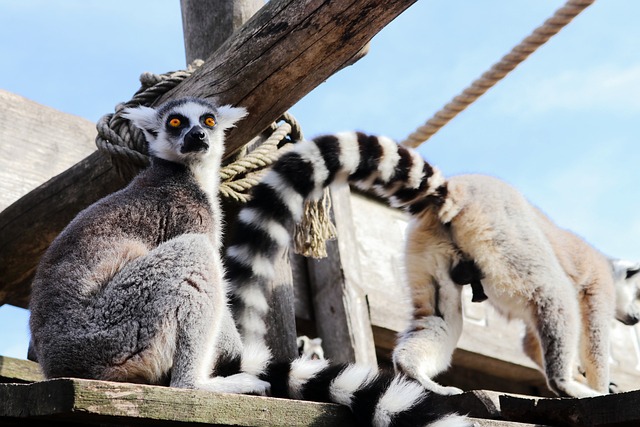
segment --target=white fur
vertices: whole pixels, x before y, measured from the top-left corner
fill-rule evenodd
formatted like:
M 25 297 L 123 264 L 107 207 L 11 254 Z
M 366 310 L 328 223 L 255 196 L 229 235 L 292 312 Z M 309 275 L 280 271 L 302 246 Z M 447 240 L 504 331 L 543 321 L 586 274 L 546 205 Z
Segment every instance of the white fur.
M 438 188 L 446 182 L 440 170 L 434 167 L 433 170 L 433 174 L 429 177 L 427 181 L 428 189 L 425 195 L 430 195 L 435 193 Z
M 242 371 L 250 374 L 258 376 L 264 373 L 271 358 L 271 353 L 268 347 L 261 342 L 251 342 L 244 345 L 242 357 L 241 368 Z
M 360 157 L 359 146 L 356 134 L 352 132 L 342 132 L 335 135 L 339 140 L 341 151 L 339 155 L 340 162 L 343 167 L 343 171 L 347 175 L 354 173 L 357 169 L 360 161 Z
M 289 379 L 289 388 L 290 396 L 295 399 L 301 399 L 302 397 L 301 391 L 303 386 L 319 372 L 326 368 L 329 362 L 324 359 L 307 360 L 305 359 L 297 359 L 292 362 Z
M 239 314 L 239 320 L 244 327 L 245 342 L 262 342 L 262 340 L 267 331 L 267 327 L 261 315 L 260 315 L 254 311 L 248 311 L 246 310 Z M 253 340 L 254 336 L 260 339 L 258 340 Z
M 388 137 L 381 136 L 377 139 L 383 150 L 383 155 L 378 168 L 380 179 L 384 182 L 386 182 L 393 177 L 397 164 L 400 158 L 397 143 Z
M 350 407 L 353 399 L 353 394 L 358 390 L 366 386 L 371 380 L 375 378 L 377 374 L 376 369 L 368 366 L 358 365 L 348 365 L 332 382 L 330 388 L 330 393 L 335 402 L 345 405 Z
M 293 189 L 281 176 L 278 172 L 271 170 L 264 177 L 261 182 L 271 187 L 280 195 L 285 198 L 281 201 L 283 201 L 291 213 L 295 221 L 299 221 L 303 211 L 303 197 Z
M 235 126 L 236 123 L 248 115 L 248 110 L 243 107 L 234 107 L 230 105 L 225 105 L 217 108 L 217 114 L 218 126 L 220 126 L 222 130 L 226 130 Z
M 373 419 L 373 426 L 388 426 L 393 418 L 395 414 L 405 411 L 409 409 L 424 397 L 425 391 L 418 383 L 411 381 L 397 375 L 392 381 L 388 388 L 379 400 L 376 406 Z
M 312 164 L 313 168 L 313 181 L 315 185 L 313 190 L 309 197 L 311 199 L 319 199 L 323 194 L 323 185 L 329 173 L 320 151 L 316 144 L 312 142 L 308 144 L 301 144 L 296 151 L 304 160 Z
M 269 309 L 269 306 L 262 288 L 258 285 L 248 284 L 243 286 L 236 290 L 238 296 L 244 301 L 246 305 L 254 308 L 263 313 L 267 313 Z
M 412 159 L 412 164 L 409 172 L 408 187 L 413 188 L 418 188 L 420 185 L 423 177 L 424 159 L 415 151 L 411 150 L 409 152 Z
M 246 224 L 251 224 L 259 227 L 268 233 L 271 238 L 280 246 L 284 246 L 288 245 L 290 238 L 289 233 L 285 227 L 278 223 L 268 218 L 263 218 L 254 208 L 246 208 L 241 210 L 238 216 L 238 220 Z
M 263 256 L 259 255 L 256 256 L 252 254 L 249 248 L 245 246 L 237 246 L 237 245 L 229 248 L 227 252 L 228 256 L 234 258 L 239 262 L 250 267 L 255 275 L 266 278 L 271 278 L 274 276 L 275 272 L 273 264 L 268 259 Z

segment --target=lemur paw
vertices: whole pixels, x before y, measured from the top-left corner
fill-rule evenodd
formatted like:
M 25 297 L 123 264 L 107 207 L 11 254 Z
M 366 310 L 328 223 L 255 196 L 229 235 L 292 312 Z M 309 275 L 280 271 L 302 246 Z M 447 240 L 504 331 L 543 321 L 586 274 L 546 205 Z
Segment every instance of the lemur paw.
M 228 382 L 236 387 L 234 393 L 259 395 L 264 396 L 269 394 L 271 386 L 269 382 L 264 381 L 253 375 L 246 373 L 238 373 L 225 378 Z
M 450 386 L 440 386 L 433 390 L 432 391 L 438 394 L 445 395 L 454 395 L 461 394 L 465 391 L 456 387 Z
M 225 377 L 218 377 L 210 378 L 196 385 L 195 388 L 214 392 L 242 394 L 249 394 L 265 396 L 270 392 L 270 383 L 264 381 L 253 375 L 246 373 L 240 373 Z

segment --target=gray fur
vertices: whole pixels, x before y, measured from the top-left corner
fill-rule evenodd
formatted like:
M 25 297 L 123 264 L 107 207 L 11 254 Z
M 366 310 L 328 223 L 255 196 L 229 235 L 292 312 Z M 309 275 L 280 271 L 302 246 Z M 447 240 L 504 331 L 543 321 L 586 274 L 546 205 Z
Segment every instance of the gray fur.
M 30 324 L 33 348 L 47 378 L 64 376 L 156 384 L 227 392 L 265 394 L 268 384 L 245 372 L 225 377 L 211 377 L 221 358 L 241 357 L 242 347 L 227 304 L 227 287 L 220 255 L 221 219 L 217 197 L 218 171 L 224 147 L 224 131 L 245 114 L 243 110 L 227 107 L 217 108 L 205 101 L 188 99 L 167 104 L 158 110 L 143 107 L 127 110 L 124 114 L 145 131 L 153 155 L 151 166 L 140 174 L 125 188 L 97 202 L 80 213 L 60 234 L 42 257 L 33 283 Z M 179 110 L 189 123 L 183 130 L 170 132 L 166 122 L 168 115 Z M 199 136 L 197 149 L 183 150 L 188 132 L 195 130 Z M 217 126 L 203 127 L 200 119 L 204 113 L 216 116 Z

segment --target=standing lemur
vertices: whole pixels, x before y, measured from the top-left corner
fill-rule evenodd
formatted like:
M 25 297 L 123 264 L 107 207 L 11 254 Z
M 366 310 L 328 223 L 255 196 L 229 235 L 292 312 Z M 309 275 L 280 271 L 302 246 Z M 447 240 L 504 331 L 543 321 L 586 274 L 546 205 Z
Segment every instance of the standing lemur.
M 408 329 L 400 335 L 392 356 L 396 370 L 421 382 L 427 389 L 444 394 L 456 394 L 462 390 L 437 384 L 431 378 L 448 367 L 462 329 L 461 284 L 472 283 L 475 300 L 487 299 L 504 315 L 525 320 L 527 327 L 524 349 L 542 368 L 550 388 L 560 396 L 590 396 L 609 391 L 609 327 L 614 317 L 626 324 L 635 324 L 640 317 L 637 301 L 639 291 L 634 276 L 640 269 L 640 264 L 608 259 L 577 236 L 556 226 L 517 191 L 498 179 L 476 175 L 459 176 L 445 180 L 440 173 L 414 151 L 398 145 L 388 138 L 347 132 L 300 142 L 292 151 L 285 153 L 253 190 L 253 198 L 240 213 L 234 242 L 228 251 L 229 278 L 239 303 L 238 326 L 246 342 L 262 343 L 264 339 L 264 317 L 268 309 L 264 297 L 264 287 L 272 273 L 271 265 L 276 254 L 289 243 L 290 225 L 300 218 L 304 200 L 319 197 L 329 184 L 349 182 L 387 198 L 392 206 L 401 207 L 411 215 L 405 254 L 406 273 L 413 301 L 413 319 Z M 578 356 L 589 387 L 573 378 Z
M 100 200 L 80 213 L 57 237 L 41 259 L 32 287 L 30 324 L 33 349 L 47 378 L 66 376 L 154 384 L 221 392 L 263 394 L 339 403 L 349 407 L 362 425 L 381 426 L 437 425 L 443 427 L 470 426 L 468 419 L 437 409 L 437 401 L 441 396 L 427 391 L 417 382 L 404 376 L 378 372 L 377 368 L 351 365 L 332 366 L 325 360 L 298 360 L 271 364 L 268 349 L 260 345 L 243 345 L 228 304 L 227 287 L 221 257 L 221 214 L 218 197 L 219 169 L 224 148 L 224 132 L 246 115 L 246 109 L 227 106 L 218 107 L 203 99 L 187 98 L 169 102 L 155 109 L 144 107 L 126 109 L 123 114 L 144 132 L 149 144 L 152 165 L 142 172 L 125 188 Z

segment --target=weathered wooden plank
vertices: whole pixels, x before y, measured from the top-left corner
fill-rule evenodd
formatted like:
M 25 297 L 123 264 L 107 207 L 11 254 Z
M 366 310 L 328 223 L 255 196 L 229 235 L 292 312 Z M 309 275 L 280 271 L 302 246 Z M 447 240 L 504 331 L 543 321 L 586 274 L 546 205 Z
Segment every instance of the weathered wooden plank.
M 30 384 L 0 384 L 0 422 L 4 425 L 19 425 L 26 421 L 38 425 L 48 425 L 52 422 L 63 422 L 67 425 L 81 424 L 86 425 L 171 425 L 175 423 L 206 424 L 216 426 L 352 426 L 356 424 L 348 409 L 337 405 L 253 396 L 212 393 L 199 390 L 188 390 L 165 387 L 101 381 L 65 378 L 37 382 Z M 483 391 L 474 391 L 451 397 L 442 397 L 436 404 L 438 408 L 466 414 L 473 417 L 474 425 L 482 427 L 532 426 L 528 424 L 517 424 L 500 419 L 499 404 L 502 394 Z
M 535 423 L 544 423 L 555 426 L 578 427 L 613 427 L 636 426 L 640 425 L 640 390 L 589 398 L 577 399 L 536 399 L 505 395 L 500 396 L 500 407 L 504 417 L 515 421 Z
M 350 200 L 350 191 L 348 186 L 331 188 L 332 216 L 338 236 L 337 240 L 327 242 L 327 258 L 316 260 L 310 259 L 308 265 L 310 280 L 311 297 L 313 304 L 318 334 L 323 339 L 323 349 L 329 359 L 342 362 L 355 362 L 372 365 L 377 363 L 366 295 L 360 287 L 362 279 L 358 253 L 355 247 L 355 240 Z
M 96 150 L 95 141 L 96 132 L 95 124 L 87 120 L 61 112 L 0 89 L 0 180 L 2 191 L 0 191 L 0 212 L 24 195 L 44 182 L 67 169 Z
M 26 308 L 30 293 L 30 285 L 40 256 L 59 232 L 74 218 L 78 211 L 99 199 L 123 187 L 126 183 L 117 174 L 110 161 L 99 152 L 95 152 L 91 155 L 29 193 L 0 213 L 0 304 L 6 303 Z
M 406 0 L 384 3 L 374 0 L 357 0 L 350 2 L 327 2 L 315 0 L 272 0 L 215 52 L 199 70 L 158 101 L 187 95 L 216 98 L 221 102 L 244 106 L 250 111 L 250 119 L 244 120 L 230 134 L 228 140 L 228 153 L 233 152 L 255 136 L 310 91 L 352 59 L 370 39 L 394 18 L 416 1 Z M 0 302 L 25 307 L 28 300 L 28 286 L 39 257 L 64 225 L 84 207 L 125 184 L 116 180 L 110 164 L 104 159 L 90 158 L 56 178 L 54 182 L 38 188 L 37 192 L 19 200 L 11 206 L 11 212 L 3 211 L 0 215 Z M 95 169 L 101 170 L 106 179 L 101 180 L 91 179 Z M 57 196 L 54 206 L 50 205 L 52 190 Z M 15 254 L 21 254 L 21 262 L 15 261 Z
M 147 424 L 159 425 L 163 422 L 178 422 L 196 425 L 230 426 L 354 426 L 354 420 L 348 409 L 337 405 L 253 396 L 213 393 L 204 391 L 155 386 L 76 379 L 54 379 L 31 384 L 0 384 L 0 421 L 20 420 L 29 422 L 38 420 L 92 424 L 140 425 Z
M 13 382 L 19 382 L 17 383 L 40 381 L 44 378 L 37 363 L 26 360 L 12 358 L 4 356 L 0 356 L 0 383 Z

